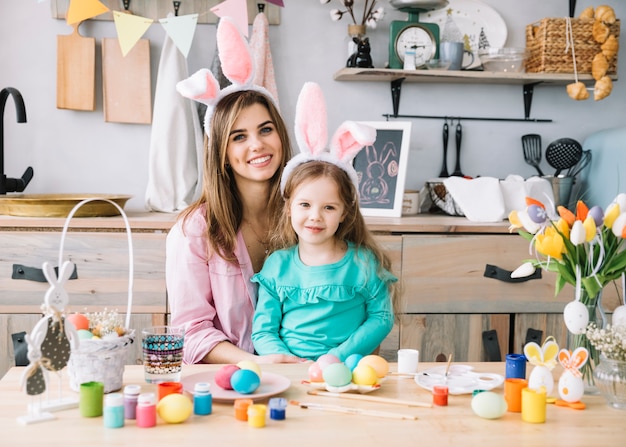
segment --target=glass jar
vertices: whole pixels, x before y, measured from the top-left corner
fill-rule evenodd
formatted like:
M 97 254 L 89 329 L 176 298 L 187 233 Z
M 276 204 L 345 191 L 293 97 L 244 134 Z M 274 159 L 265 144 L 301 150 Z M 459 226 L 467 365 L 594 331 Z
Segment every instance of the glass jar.
M 606 400 L 609 406 L 614 408 L 626 410 L 626 361 L 610 359 L 602 355 L 600 362 L 595 368 L 593 373 L 596 385 L 600 393 Z

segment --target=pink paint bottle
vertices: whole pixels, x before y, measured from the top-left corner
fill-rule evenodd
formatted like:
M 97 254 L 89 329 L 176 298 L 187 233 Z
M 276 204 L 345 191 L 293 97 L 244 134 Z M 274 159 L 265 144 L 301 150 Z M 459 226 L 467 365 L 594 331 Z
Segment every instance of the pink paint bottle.
M 138 398 L 136 412 L 136 422 L 137 426 L 147 428 L 156 426 L 156 395 L 153 393 L 141 393 Z

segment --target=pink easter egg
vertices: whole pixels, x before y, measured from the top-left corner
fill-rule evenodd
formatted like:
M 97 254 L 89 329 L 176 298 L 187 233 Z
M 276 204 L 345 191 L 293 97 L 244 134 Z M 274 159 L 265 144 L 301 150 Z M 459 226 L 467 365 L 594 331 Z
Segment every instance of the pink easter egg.
M 316 362 L 317 362 L 322 371 L 329 365 L 335 363 L 341 363 L 341 361 L 337 356 L 330 354 L 323 354 L 318 358 Z
M 237 365 L 228 364 L 230 365 L 225 365 L 218 370 L 215 374 L 214 379 L 216 384 L 222 388 L 226 390 L 232 390 L 233 388 L 231 384 L 231 378 L 234 373 L 240 369 Z

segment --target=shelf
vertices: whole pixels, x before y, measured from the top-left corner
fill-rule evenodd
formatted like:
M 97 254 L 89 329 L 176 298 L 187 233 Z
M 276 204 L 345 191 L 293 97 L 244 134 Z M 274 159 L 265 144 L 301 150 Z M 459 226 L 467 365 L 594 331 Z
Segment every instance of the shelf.
M 390 81 L 393 107 L 393 114 L 383 115 L 387 117 L 422 118 L 433 118 L 438 119 L 451 118 L 493 121 L 516 121 L 551 122 L 552 120 L 530 118 L 530 112 L 535 85 L 564 86 L 576 81 L 574 74 L 548 73 L 512 73 L 477 71 L 420 70 L 385 69 L 369 68 L 342 68 L 333 75 L 335 81 L 386 82 Z M 523 85 L 524 118 L 459 117 L 399 115 L 399 106 L 402 82 L 419 83 L 440 83 L 480 84 Z M 577 80 L 586 84 L 592 84 L 596 82 L 590 74 L 579 74 Z M 617 81 L 617 75 L 610 76 L 613 81 Z

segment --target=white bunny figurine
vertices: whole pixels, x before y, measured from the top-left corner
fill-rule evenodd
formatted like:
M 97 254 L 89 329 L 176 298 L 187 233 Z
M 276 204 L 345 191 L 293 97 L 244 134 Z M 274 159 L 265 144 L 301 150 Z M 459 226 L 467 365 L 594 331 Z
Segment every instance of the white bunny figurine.
M 556 359 L 559 352 L 559 347 L 556 342 L 548 338 L 541 347 L 536 342 L 529 342 L 524 347 L 524 353 L 527 359 L 534 367 L 530 374 L 528 382 L 528 388 L 537 390 L 544 386 L 547 397 L 551 394 L 554 388 L 554 379 L 551 371 L 556 365 Z
M 566 349 L 561 349 L 558 355 L 558 359 L 564 370 L 558 382 L 558 393 L 561 399 L 570 403 L 579 402 L 584 393 L 584 384 L 580 370 L 588 360 L 589 354 L 588 350 L 583 347 L 579 347 L 572 352 Z

